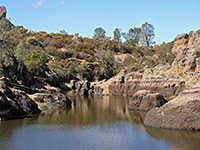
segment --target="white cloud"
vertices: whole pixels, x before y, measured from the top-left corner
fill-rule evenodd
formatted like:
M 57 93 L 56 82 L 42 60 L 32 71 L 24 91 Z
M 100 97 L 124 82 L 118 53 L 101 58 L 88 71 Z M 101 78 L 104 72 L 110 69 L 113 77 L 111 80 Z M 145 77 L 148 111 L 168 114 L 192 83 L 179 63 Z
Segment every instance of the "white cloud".
M 36 8 L 42 6 L 43 2 L 42 0 L 39 1 L 31 6 L 35 7 L 33 8 Z
M 32 5 L 32 7 L 37 8 L 43 5 L 44 2 L 48 2 L 50 0 L 39 0 L 38 2 Z M 60 4 L 64 5 L 62 4 L 65 4 L 65 0 L 61 0 L 60 3 Z
M 61 2 L 59 3 L 64 4 L 65 2 L 65 0 L 61 0 Z

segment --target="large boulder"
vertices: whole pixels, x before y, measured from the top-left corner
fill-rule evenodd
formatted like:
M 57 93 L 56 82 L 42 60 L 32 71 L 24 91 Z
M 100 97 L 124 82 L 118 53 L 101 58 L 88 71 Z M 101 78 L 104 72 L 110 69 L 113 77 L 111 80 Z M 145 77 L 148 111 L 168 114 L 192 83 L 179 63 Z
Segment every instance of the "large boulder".
M 200 130 L 200 88 L 193 88 L 195 89 L 190 89 L 183 92 L 177 97 L 167 103 L 161 107 L 152 109 L 147 113 L 144 123 L 147 126 L 159 128 L 179 129 L 186 130 Z
M 6 14 L 7 12 L 5 7 L 4 6 L 0 6 L 0 21 L 4 16 L 6 19 Z
M 91 95 L 96 94 L 95 90 L 94 85 L 91 85 L 89 81 L 85 80 L 80 81 L 72 80 L 70 81 L 71 87 L 72 89 L 74 94 L 83 95 L 88 96 L 86 95 Z
M 29 98 L 25 92 L 13 88 L 9 88 L 3 81 L 0 81 L 0 119 L 4 119 L 3 120 L 7 119 L 11 119 L 16 118 L 22 116 L 36 114 L 40 113 L 40 111 L 38 108 L 37 104 Z
M 141 91 L 137 91 L 130 100 L 129 107 L 129 109 L 136 110 L 148 111 L 149 110 L 156 107 L 160 107 L 166 103 L 167 103 L 167 100 L 163 97 L 164 96 L 158 93 L 151 93 L 150 91 L 146 90 L 139 90 Z
M 71 106 L 71 102 L 68 98 L 68 97 L 61 93 L 51 93 L 53 94 L 47 93 L 37 93 L 35 94 L 34 95 L 34 100 L 40 103 L 42 103 L 48 107 L 48 109 L 56 109 L 62 107 Z

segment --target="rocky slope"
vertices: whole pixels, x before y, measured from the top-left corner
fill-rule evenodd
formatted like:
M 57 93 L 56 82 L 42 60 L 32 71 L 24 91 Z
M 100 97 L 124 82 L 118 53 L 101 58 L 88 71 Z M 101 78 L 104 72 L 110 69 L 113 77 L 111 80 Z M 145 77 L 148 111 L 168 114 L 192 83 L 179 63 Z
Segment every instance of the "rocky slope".
M 187 34 L 181 34 L 176 37 L 173 42 L 174 44 L 171 52 L 176 56 L 170 67 L 169 64 L 159 65 L 153 68 L 146 68 L 137 72 L 134 72 L 127 74 L 123 72 L 113 79 L 108 88 L 112 95 L 119 95 L 128 96 L 132 97 L 129 104 L 129 109 L 140 110 L 147 110 L 148 112 L 145 118 L 145 125 L 147 126 L 161 128 L 179 129 L 188 130 L 200 130 L 200 75 L 199 71 L 200 67 L 200 30 Z

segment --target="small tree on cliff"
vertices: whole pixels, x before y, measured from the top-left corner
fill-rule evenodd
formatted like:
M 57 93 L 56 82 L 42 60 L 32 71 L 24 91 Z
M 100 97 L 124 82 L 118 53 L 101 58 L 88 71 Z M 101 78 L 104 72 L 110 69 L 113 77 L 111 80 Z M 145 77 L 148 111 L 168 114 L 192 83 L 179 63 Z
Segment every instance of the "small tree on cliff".
M 117 63 L 115 60 L 114 55 L 115 54 L 111 51 L 99 50 L 101 51 L 98 51 L 95 55 L 96 59 L 99 64 L 99 68 L 96 73 L 98 75 L 108 79 L 113 76 L 116 75 L 118 64 Z
M 105 35 L 106 31 L 101 27 L 97 28 L 94 30 L 94 33 L 93 38 L 98 39 L 106 37 Z
M 154 31 L 154 26 L 148 23 L 149 22 L 144 22 L 146 23 L 142 24 L 141 29 L 141 34 L 140 35 L 141 43 L 144 47 L 145 46 L 149 47 L 152 42 L 153 44 L 153 40 L 155 36 Z
M 125 34 L 125 38 L 127 43 L 131 45 L 136 46 L 139 44 L 140 40 L 140 36 L 142 29 L 140 28 L 133 28 L 135 29 L 131 28 L 127 34 Z
M 113 34 L 113 39 L 120 42 L 121 40 L 122 34 L 120 29 L 118 28 L 116 28 L 113 32 L 114 36 Z

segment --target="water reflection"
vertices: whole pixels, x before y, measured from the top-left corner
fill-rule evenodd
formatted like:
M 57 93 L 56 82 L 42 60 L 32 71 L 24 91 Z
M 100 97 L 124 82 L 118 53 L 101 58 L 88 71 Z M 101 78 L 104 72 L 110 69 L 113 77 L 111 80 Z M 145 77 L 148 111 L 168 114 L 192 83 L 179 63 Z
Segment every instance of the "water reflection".
M 72 108 L 63 109 L 57 110 L 51 110 L 47 111 L 39 116 L 38 119 L 38 123 L 41 124 L 52 124 L 56 125 L 63 124 L 70 126 L 81 126 L 97 124 L 112 123 L 118 121 L 127 120 L 127 115 L 129 112 L 127 108 L 128 104 L 128 103 L 127 99 L 121 99 L 119 102 L 119 97 L 108 97 L 110 96 L 102 97 L 92 97 L 74 96 L 76 97 L 71 97 L 73 104 Z
M 151 136 L 157 139 L 163 140 L 168 143 L 169 143 L 174 147 L 178 149 L 185 150 L 199 150 L 200 148 L 200 132 L 195 132 L 181 131 L 169 130 L 163 129 L 145 128 L 146 132 Z
M 70 108 L 65 108 L 57 110 L 49 110 L 37 116 L 29 118 L 0 122 L 0 149 L 9 149 L 8 145 L 12 145 L 17 145 L 16 142 L 13 144 L 11 141 L 22 138 L 44 137 L 53 135 L 46 131 L 54 131 L 55 139 L 59 137 L 70 139 L 71 137 L 72 142 L 82 146 L 81 144 L 93 141 L 94 146 L 98 146 L 99 143 L 100 149 L 134 149 L 132 148 L 138 149 L 170 149 L 193 150 L 200 150 L 200 132 L 192 132 L 168 130 L 149 128 L 144 127 L 144 119 L 146 114 L 145 112 L 131 111 L 128 110 L 128 98 L 124 97 L 105 96 L 103 97 L 88 97 L 67 95 L 72 101 L 74 105 Z M 22 150 L 27 145 L 22 142 L 20 146 Z M 87 146 L 87 143 L 83 149 L 94 149 L 90 146 Z M 103 138 L 104 147 L 102 148 L 100 140 Z M 24 135 L 24 130 L 29 133 L 29 137 Z M 76 142 L 77 134 L 80 139 Z M 45 149 L 50 147 L 46 147 L 43 145 Z M 45 131 L 45 134 L 41 133 Z M 53 142 L 59 142 L 60 140 Z M 113 141 L 115 144 L 111 144 Z M 145 147 L 145 143 L 148 145 Z

